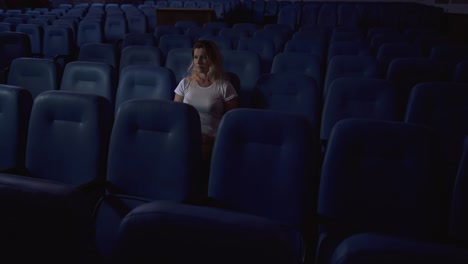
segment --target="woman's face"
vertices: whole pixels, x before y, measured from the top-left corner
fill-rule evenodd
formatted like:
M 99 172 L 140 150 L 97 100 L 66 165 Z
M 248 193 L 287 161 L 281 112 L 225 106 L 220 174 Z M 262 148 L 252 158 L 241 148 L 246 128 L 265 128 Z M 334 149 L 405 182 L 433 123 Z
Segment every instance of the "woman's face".
M 206 50 L 202 48 L 196 48 L 195 50 L 194 48 L 193 61 L 194 68 L 198 74 L 199 73 L 207 74 L 212 63 L 211 62 L 208 58 L 207 53 L 206 55 Z

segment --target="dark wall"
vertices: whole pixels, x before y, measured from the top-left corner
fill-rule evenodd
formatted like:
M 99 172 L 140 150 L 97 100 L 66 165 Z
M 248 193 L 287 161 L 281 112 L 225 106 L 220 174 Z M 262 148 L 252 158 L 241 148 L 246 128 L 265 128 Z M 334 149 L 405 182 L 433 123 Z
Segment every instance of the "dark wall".
M 47 0 L 1 0 L 0 2 L 4 2 L 2 3 L 5 4 L 7 8 L 11 9 L 15 8 L 30 7 L 48 7 L 49 3 L 49 1 Z

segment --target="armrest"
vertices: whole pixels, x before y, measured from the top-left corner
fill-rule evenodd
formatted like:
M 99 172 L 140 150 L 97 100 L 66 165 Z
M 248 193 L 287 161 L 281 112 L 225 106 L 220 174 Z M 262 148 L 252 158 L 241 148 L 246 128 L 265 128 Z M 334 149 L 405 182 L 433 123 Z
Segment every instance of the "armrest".
M 301 235 L 295 229 L 265 218 L 229 211 L 223 209 L 165 202 L 152 202 L 140 206 L 131 211 L 121 222 L 117 250 L 114 259 L 120 261 L 139 260 L 150 259 L 163 261 L 169 259 L 177 263 L 202 262 L 206 264 L 213 263 L 245 263 L 247 259 L 249 263 L 301 263 L 303 251 L 303 243 Z

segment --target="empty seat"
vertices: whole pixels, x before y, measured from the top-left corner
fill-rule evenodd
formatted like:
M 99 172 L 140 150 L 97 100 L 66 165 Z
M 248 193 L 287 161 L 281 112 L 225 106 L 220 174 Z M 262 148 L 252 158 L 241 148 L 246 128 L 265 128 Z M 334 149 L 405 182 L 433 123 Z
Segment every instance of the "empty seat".
M 195 26 L 194 26 L 187 28 L 187 29 L 184 34 L 190 37 L 192 41 L 193 43 L 201 37 L 206 36 L 210 36 L 210 35 L 214 36 L 215 34 L 215 30 L 203 27 Z
M 126 101 L 133 99 L 150 99 L 173 100 L 174 94 L 174 90 L 176 86 L 175 76 L 171 70 L 165 67 L 145 65 L 132 65 L 124 68 L 120 73 L 116 95 L 115 112 L 117 112 L 119 106 Z
M 59 89 L 59 84 L 61 76 L 58 64 L 52 60 L 47 59 L 22 57 L 14 60 L 11 64 L 7 84 L 21 87 L 27 89 L 31 94 L 33 98 L 35 98 L 44 91 L 55 90 Z
M 309 53 L 318 57 L 319 57 L 321 62 L 323 62 L 325 57 L 326 49 L 326 45 L 323 39 L 292 39 L 287 41 L 284 48 L 284 52 L 290 52 Z
M 31 42 L 31 51 L 33 55 L 38 57 L 42 56 L 43 48 L 43 42 L 44 32 L 43 28 L 38 25 L 32 24 L 21 24 L 17 26 L 16 31 L 28 34 L 29 37 Z
M 215 43 L 219 50 L 231 50 L 233 49 L 233 45 L 229 37 L 224 36 L 220 36 L 206 35 L 208 36 L 203 36 L 198 39 L 201 40 L 209 40 Z
M 156 46 L 156 40 L 152 34 L 148 33 L 144 33 L 130 32 L 132 33 L 128 33 L 125 35 L 121 44 L 121 50 L 128 46 Z
M 128 46 L 122 50 L 120 58 L 119 71 L 120 73 L 125 66 L 136 65 L 148 65 L 161 66 L 163 65 L 162 60 L 162 55 L 158 47 L 152 46 Z
M 48 261 L 52 263 L 70 263 L 89 262 L 87 258 L 90 251 L 92 212 L 98 196 L 102 191 L 107 153 L 107 147 L 112 121 L 112 110 L 108 101 L 102 97 L 88 94 L 81 94 L 58 91 L 48 91 L 36 96 L 32 109 L 27 140 L 25 168 L 18 174 L 0 174 L 0 181 L 3 187 L 0 193 L 1 198 L 10 201 L 1 205 L 2 211 L 9 214 L 9 218 L 1 218 L 3 236 L 0 241 L 5 245 L 5 257 L 11 256 L 20 261 Z M 57 250 L 53 255 L 48 254 L 51 247 Z M 26 250 L 29 254 L 22 254 Z
M 165 61 L 167 57 L 169 52 L 173 49 L 180 48 L 192 48 L 192 41 L 190 37 L 186 35 L 164 35 L 159 38 L 158 46 L 159 48 L 162 53 L 163 60 Z
M 330 86 L 335 79 L 342 77 L 348 77 L 371 78 L 381 78 L 382 76 L 378 62 L 376 58 L 372 56 L 358 55 L 336 55 L 330 59 L 328 64 L 324 83 L 323 92 L 323 97 L 325 100 Z
M 331 62 L 330 61 L 334 56 L 339 55 L 357 55 L 370 56 L 371 54 L 370 48 L 369 48 L 368 44 L 364 41 L 335 41 L 329 44 L 328 51 L 327 62 Z
M 101 43 L 87 43 L 82 45 L 79 51 L 77 58 L 78 61 L 82 61 L 97 62 L 105 63 L 109 65 L 116 70 L 119 68 L 119 61 L 118 52 L 115 46 L 111 44 Z
M 321 110 L 320 105 L 320 88 L 317 84 L 314 78 L 301 73 L 286 72 L 282 73 L 273 73 L 265 74 L 259 77 L 256 84 L 253 97 L 254 97 L 252 107 L 260 109 L 279 111 L 291 112 L 303 115 L 308 119 L 312 126 L 318 128 L 320 125 L 320 114 Z M 314 134 L 318 134 L 317 130 Z
M 71 91 L 81 93 L 89 93 L 99 95 L 107 99 L 110 103 L 114 104 L 115 94 L 115 78 L 113 70 L 111 66 L 107 64 L 99 62 L 78 61 L 74 61 L 66 64 L 63 74 L 62 80 L 60 86 L 60 90 L 65 91 Z
M 144 14 L 140 13 L 133 13 L 131 14 L 127 14 L 126 18 L 128 25 L 128 32 L 131 33 L 148 33 L 148 23 L 147 18 Z
M 365 232 L 406 237 L 418 240 L 432 240 L 441 239 L 446 229 L 446 204 L 440 201 L 445 199 L 445 175 L 440 174 L 440 158 L 435 136 L 432 130 L 424 126 L 398 122 L 367 119 L 346 119 L 338 122 L 331 133 L 327 151 L 325 155 L 319 189 L 318 207 L 319 225 L 319 237 L 317 251 L 317 263 L 329 263 L 331 255 L 341 241 L 351 235 Z
M 175 78 L 177 84 L 188 74 L 188 69 L 192 62 L 192 48 L 178 48 L 170 51 L 167 56 L 165 67 L 173 71 Z
M 397 121 L 395 90 L 389 81 L 381 79 L 365 78 L 341 77 L 334 80 L 329 87 L 328 94 L 324 102 L 323 110 L 321 118 L 320 137 L 322 141 L 322 152 L 325 153 L 327 142 L 334 127 L 337 122 L 343 119 L 350 118 L 366 118 L 393 121 Z
M 104 25 L 104 34 L 106 43 L 110 43 L 114 44 L 118 42 L 118 41 L 122 41 L 125 36 L 128 32 L 128 28 L 127 21 L 125 16 L 111 16 L 107 15 L 106 18 Z
M 77 46 L 80 47 L 84 44 L 89 43 L 104 43 L 104 31 L 101 22 L 97 21 L 89 20 L 81 20 L 83 21 L 79 22 L 76 41 Z
M 438 62 L 440 66 L 440 70 L 443 71 L 444 75 L 447 80 L 452 80 L 456 65 L 461 61 L 468 59 L 468 46 L 459 44 L 449 44 L 447 45 L 437 45 L 432 47 L 429 57 L 434 60 Z
M 293 73 L 302 73 L 313 78 L 317 82 L 318 87 L 322 87 L 323 73 L 320 58 L 312 54 L 304 53 L 288 53 L 284 52 L 276 55 L 273 61 L 271 69 L 271 73 L 284 73 L 288 72 Z
M 62 66 L 76 57 L 76 52 L 75 45 L 73 42 L 74 39 L 72 30 L 70 28 L 61 26 L 54 25 L 50 25 L 44 28 L 43 50 L 42 52 L 43 58 L 52 59 L 58 62 Z
M 417 46 L 411 43 L 407 42 L 403 42 L 399 43 L 386 43 L 381 45 L 377 50 L 376 57 L 381 67 L 381 72 L 387 72 L 388 65 L 390 64 L 393 59 L 400 58 L 418 58 L 423 57 L 422 50 Z
M 465 121 L 468 116 L 468 111 L 466 110 L 468 106 L 468 84 L 461 83 L 439 82 L 424 82 L 415 85 L 412 89 L 409 96 L 405 118 L 405 122 L 423 125 L 430 127 L 437 132 L 441 153 L 443 154 L 441 160 L 445 162 L 444 173 L 444 177 L 453 180 L 456 175 L 463 149 L 463 143 L 468 132 L 468 122 Z
M 427 58 L 396 58 L 389 64 L 386 75 L 386 79 L 392 82 L 396 90 L 397 104 L 399 115 L 402 119 L 405 113 L 409 95 L 414 85 L 423 82 L 434 82 L 443 81 L 443 75 L 439 68 L 439 64 L 437 62 Z
M 134 208 L 145 203 L 156 200 L 179 202 L 193 202 L 196 196 L 200 196 L 197 166 L 201 156 L 201 134 L 200 121 L 197 110 L 190 105 L 171 101 L 153 99 L 149 100 L 143 100 L 135 99 L 122 104 L 117 113 L 110 141 L 107 177 L 108 187 L 105 194 L 96 206 L 95 215 L 95 243 L 99 256 L 108 261 L 114 248 L 121 219 Z
M 243 37 L 249 37 L 249 33 L 246 31 L 238 29 L 230 28 L 223 28 L 219 31 L 218 35 L 220 36 L 229 38 L 231 41 L 233 49 L 236 49 L 238 44 L 239 39 Z
M 154 34 L 153 34 L 156 39 L 156 40 L 159 44 L 159 40 L 162 36 L 167 35 L 175 34 L 178 35 L 182 35 L 184 34 L 184 30 L 182 28 L 174 26 L 175 25 L 159 25 L 155 27 Z
M 234 109 L 224 115 L 215 143 L 209 185 L 209 197 L 217 207 L 185 205 L 156 201 L 140 206 L 129 213 L 122 221 L 118 245 L 114 253 L 115 260 L 124 263 L 131 260 L 139 262 L 149 258 L 155 261 L 175 263 L 185 263 L 189 261 L 202 262 L 207 264 L 216 263 L 222 258 L 224 263 L 300 263 L 304 245 L 302 238 L 307 236 L 300 231 L 309 224 L 309 210 L 314 207 L 313 194 L 317 158 L 313 150 L 316 146 L 311 137 L 313 129 L 305 117 L 291 113 L 252 109 Z
M 24 57 L 31 57 L 31 42 L 27 34 L 19 32 L 0 32 L 0 83 L 6 83 L 6 76 L 8 68 L 13 60 L 17 58 Z
M 224 68 L 226 72 L 230 72 L 236 74 L 240 81 L 239 93 L 239 106 L 244 107 L 251 105 L 252 96 L 252 92 L 255 86 L 257 80 L 261 73 L 261 62 L 260 57 L 256 53 L 252 51 L 232 50 L 223 50 L 222 53 L 224 60 Z
M 239 39 L 238 43 L 237 50 L 252 51 L 258 54 L 261 60 L 261 73 L 269 73 L 271 69 L 271 65 L 276 53 L 274 44 L 272 40 L 268 38 L 260 37 L 254 37 L 246 38 L 244 37 Z

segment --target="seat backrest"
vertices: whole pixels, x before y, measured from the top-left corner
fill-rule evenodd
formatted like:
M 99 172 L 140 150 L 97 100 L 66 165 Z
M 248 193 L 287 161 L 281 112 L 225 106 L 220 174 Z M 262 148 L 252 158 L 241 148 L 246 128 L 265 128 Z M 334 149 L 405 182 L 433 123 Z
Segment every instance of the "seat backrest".
M 320 89 L 312 77 L 299 73 L 271 73 L 260 76 L 257 82 L 254 92 L 253 107 L 260 109 L 298 113 L 303 115 L 309 120 L 313 127 L 320 127 L 320 118 L 321 106 Z
M 251 36 L 252 36 L 254 32 L 258 30 L 259 28 L 259 27 L 256 23 L 244 22 L 237 22 L 239 23 L 234 23 L 231 28 L 235 29 L 236 30 L 247 31 L 250 37 Z
M 200 120 L 197 110 L 191 105 L 170 101 L 153 99 L 145 100 L 136 99 L 125 102 L 121 105 L 115 119 L 110 141 L 107 176 L 108 185 L 107 194 L 96 207 L 95 228 L 95 241 L 98 253 L 105 259 L 111 255 L 121 220 L 130 210 L 144 203 L 155 200 L 164 200 L 176 202 L 183 202 L 191 199 L 193 195 L 200 195 L 198 188 L 200 183 L 198 176 L 198 164 L 201 158 L 201 131 Z
M 365 119 L 346 119 L 338 122 L 333 129 L 323 163 L 319 189 L 318 208 L 317 212 L 322 220 L 319 227 L 321 239 L 318 248 L 318 255 L 327 256 L 341 240 L 350 235 L 363 232 L 369 232 L 424 239 L 436 239 L 446 232 L 446 205 L 443 201 L 445 194 L 445 175 L 440 174 L 439 154 L 434 133 L 428 127 L 399 122 Z
M 174 75 L 175 75 L 176 83 L 178 83 L 187 75 L 188 69 L 192 62 L 192 48 L 177 48 L 170 51 L 169 52 L 165 63 L 165 67 L 173 71 Z
M 3 72 L 4 69 L 9 66 L 14 59 L 21 57 L 31 57 L 31 42 L 27 34 L 19 32 L 0 32 L 0 70 Z M 0 80 L 3 80 L 2 76 L 0 76 Z
M 269 73 L 271 69 L 271 65 L 275 55 L 276 54 L 274 44 L 272 40 L 268 38 L 258 37 L 254 37 L 246 38 L 244 37 L 239 39 L 237 50 L 252 51 L 258 54 L 261 60 L 261 73 Z
M 215 35 L 215 30 L 213 29 L 197 26 L 192 26 L 188 28 L 187 29 L 184 34 L 185 35 L 189 36 L 191 38 L 192 42 L 194 42 L 203 36 Z
M 326 53 L 326 49 L 325 42 L 321 39 L 290 39 L 292 40 L 288 40 L 285 44 L 284 51 L 289 53 L 293 52 L 306 53 L 310 53 L 320 58 L 322 62 L 325 57 Z
M 154 99 L 148 100 L 136 99 L 122 103 L 117 113 L 110 144 L 107 180 L 120 189 L 119 193 L 151 200 L 158 199 L 166 200 L 183 201 L 188 198 L 193 176 L 197 174 L 197 163 L 200 156 L 200 148 L 201 132 L 198 113 L 192 106 L 171 101 Z M 186 165 L 179 167 L 180 162 Z
M 219 36 L 226 37 L 230 39 L 233 49 L 236 49 L 238 44 L 239 39 L 243 37 L 249 37 L 249 35 L 248 31 L 238 29 L 230 28 L 222 28 L 218 33 Z
M 159 38 L 158 46 L 162 53 L 164 61 L 167 57 L 169 52 L 174 49 L 185 48 L 192 48 L 192 41 L 190 37 L 186 35 L 164 35 Z
M 228 37 L 216 35 L 215 36 L 211 35 L 206 35 L 201 37 L 200 36 L 199 40 L 209 40 L 215 43 L 219 50 L 223 50 L 227 49 L 228 50 L 232 50 L 233 48 L 232 42 L 231 41 Z
M 126 101 L 133 99 L 150 99 L 173 100 L 176 83 L 174 73 L 169 69 L 164 67 L 147 65 L 134 65 L 123 68 L 119 76 L 119 80 L 116 93 L 115 113 L 116 113 L 120 105 Z
M 154 31 L 154 34 L 153 34 L 156 39 L 156 40 L 159 44 L 159 40 L 162 36 L 167 35 L 174 34 L 178 35 L 182 35 L 184 34 L 184 30 L 181 28 L 174 25 L 157 25 Z
M 83 20 L 78 24 L 78 28 L 76 42 L 77 46 L 80 47 L 84 44 L 89 43 L 104 43 L 104 30 L 102 25 L 101 22 L 94 20 Z
M 260 37 L 264 38 L 271 39 L 274 45 L 275 49 L 275 53 L 279 53 L 279 52 L 283 51 L 285 43 L 289 39 L 288 36 L 281 34 L 281 31 L 279 31 L 271 29 L 260 29 L 262 30 L 257 30 L 253 33 L 252 37 Z
M 119 65 L 119 60 L 117 48 L 113 44 L 97 43 L 86 43 L 81 46 L 77 59 L 78 61 L 99 62 L 109 64 L 114 69 L 118 69 Z
M 113 16 L 106 16 L 106 18 L 104 26 L 104 31 L 105 39 L 106 43 L 115 43 L 119 40 L 123 40 L 124 36 L 128 33 L 128 27 L 126 17 L 117 15 L 115 16 L 111 15 Z
M 52 59 L 57 56 L 67 56 L 71 58 L 75 56 L 75 46 L 73 42 L 74 39 L 72 30 L 70 28 L 61 26 L 53 25 L 49 25 L 44 28 L 43 49 L 42 53 L 44 58 Z
M 367 42 L 363 41 L 335 41 L 329 44 L 328 51 L 327 62 L 329 62 L 334 56 L 339 55 L 359 55 L 370 56 L 371 52 Z
M 323 73 L 321 59 L 317 56 L 309 53 L 305 53 L 297 52 L 293 53 L 283 52 L 276 55 L 272 63 L 271 73 L 284 73 L 288 72 L 293 73 L 302 73 L 315 79 L 319 87 L 322 87 Z
M 121 50 L 128 46 L 135 46 L 133 45 L 140 46 L 156 46 L 156 40 L 153 35 L 153 34 L 149 33 L 131 32 L 132 33 L 127 33 L 124 37 L 121 46 Z
M 161 66 L 163 65 L 162 60 L 161 53 L 158 47 L 152 46 L 128 46 L 122 50 L 120 58 L 119 71 L 120 73 L 124 67 L 135 65 L 148 65 Z
M 364 118 L 384 120 L 397 121 L 396 105 L 395 98 L 395 92 L 394 88 L 390 82 L 382 79 L 367 79 L 347 77 L 342 77 L 334 80 L 329 88 L 328 94 L 324 103 L 321 121 L 321 127 L 320 136 L 321 140 L 328 140 L 333 128 L 338 121 L 348 118 Z
M 447 80 L 452 80 L 454 71 L 457 64 L 462 61 L 468 59 L 468 48 L 466 45 L 458 44 L 448 44 L 446 45 L 437 45 L 433 47 L 430 54 L 430 58 L 439 62 L 440 68 L 444 73 Z
M 420 58 L 398 58 L 392 60 L 388 67 L 386 75 L 386 79 L 392 82 L 396 90 L 397 102 L 399 110 L 399 114 L 402 118 L 406 110 L 409 95 L 413 87 L 417 84 L 423 82 L 436 82 L 443 81 L 444 76 L 442 72 L 440 71 L 438 62 L 427 58 L 424 57 Z
M 325 77 L 323 92 L 323 98 L 326 98 L 329 87 L 333 80 L 342 77 L 348 77 L 371 78 L 381 78 L 382 76 L 378 62 L 375 57 L 371 56 L 359 55 L 337 55 L 329 60 Z
M 0 137 L 0 169 L 2 170 L 10 168 L 23 168 L 25 165 L 25 161 L 26 141 L 30 116 L 33 100 L 31 94 L 27 89 L 17 86 L 13 86 L 1 84 L 0 87 L 0 102 L 2 115 L 0 115 L 1 136 Z
M 405 122 L 429 126 L 437 132 L 439 137 L 440 147 L 442 154 L 442 160 L 446 162 L 445 176 L 452 179 L 455 177 L 460 159 L 463 151 L 462 147 L 465 138 L 468 133 L 468 122 L 466 121 L 468 117 L 468 84 L 461 83 L 441 82 L 424 82 L 414 86 L 409 96 L 405 118 Z
M 94 94 L 102 96 L 108 100 L 113 104 L 115 97 L 115 77 L 111 66 L 107 64 L 98 62 L 74 61 L 67 64 L 65 67 L 60 88 L 60 90 Z
M 252 98 L 252 93 L 255 86 L 257 80 L 261 73 L 261 60 L 257 53 L 252 51 L 234 50 L 223 50 L 222 53 L 224 60 L 224 70 L 227 72 L 231 72 L 235 74 L 239 77 L 240 81 L 239 94 L 239 104 L 241 107 L 250 105 Z
M 148 20 L 146 16 L 145 15 L 138 12 L 134 12 L 136 13 L 127 13 L 126 17 L 128 25 L 128 32 L 131 33 L 148 33 Z
M 306 224 L 310 208 L 314 208 L 314 185 L 317 174 L 317 163 L 318 159 L 316 152 L 317 146 L 313 136 L 315 130 L 307 119 L 303 116 L 293 113 L 254 109 L 236 109 L 226 113 L 221 121 L 214 147 L 213 152 L 209 182 L 209 197 L 225 207 L 240 212 L 268 218 L 295 227 L 302 227 Z
M 32 24 L 21 24 L 17 26 L 16 31 L 28 34 L 29 37 L 31 42 L 31 52 L 34 54 L 38 55 L 42 54 L 43 48 L 43 42 L 44 32 L 43 28 L 38 25 Z
M 31 94 L 34 99 L 41 93 L 45 91 L 59 89 L 59 84 L 61 76 L 58 64 L 52 60 L 47 59 L 22 57 L 14 60 L 11 64 L 7 84 L 22 87 L 28 90 Z
M 283 24 L 288 25 L 291 29 L 292 30 L 296 30 L 296 27 L 298 23 L 299 15 L 299 9 L 291 5 L 291 6 L 284 7 L 279 10 L 278 14 L 277 23 L 279 24 Z
M 103 97 L 97 95 L 59 91 L 48 91 L 41 94 L 35 99 L 31 114 L 26 152 L 26 167 L 32 177 L 78 186 L 95 180 L 104 179 L 105 173 L 108 144 L 112 121 L 112 109 L 110 103 Z
M 403 42 L 399 43 L 387 43 L 380 45 L 377 51 L 376 56 L 377 59 L 382 68 L 382 72 L 386 72 L 388 66 L 393 59 L 400 58 L 418 58 L 423 57 L 422 50 L 417 46 L 411 43 L 407 42 Z

